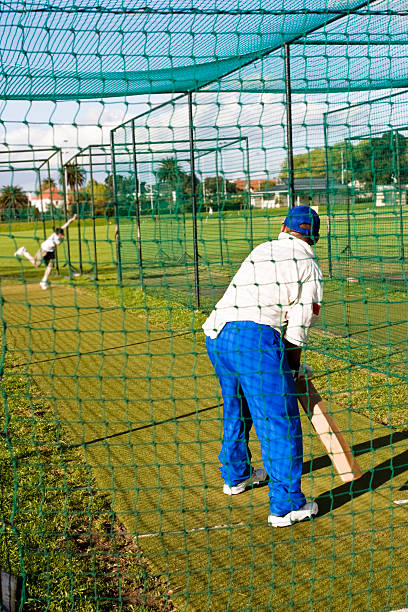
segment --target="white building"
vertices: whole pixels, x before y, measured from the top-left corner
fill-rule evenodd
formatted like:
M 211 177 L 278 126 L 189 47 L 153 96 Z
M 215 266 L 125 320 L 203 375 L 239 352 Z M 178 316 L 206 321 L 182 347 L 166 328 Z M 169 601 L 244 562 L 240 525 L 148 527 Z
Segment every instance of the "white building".
M 38 209 L 40 213 L 46 212 L 50 209 L 51 205 L 58 209 L 64 209 L 64 200 L 63 195 L 54 187 L 49 188 L 45 189 L 41 192 L 32 193 L 28 194 L 30 205 Z

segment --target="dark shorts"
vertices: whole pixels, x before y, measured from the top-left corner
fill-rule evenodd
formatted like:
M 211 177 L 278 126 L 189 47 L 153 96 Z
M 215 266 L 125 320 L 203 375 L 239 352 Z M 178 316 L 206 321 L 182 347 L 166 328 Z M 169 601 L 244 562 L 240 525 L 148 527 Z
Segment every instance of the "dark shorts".
M 39 266 L 42 262 L 46 265 L 47 265 L 55 260 L 55 251 L 50 252 L 44 251 L 41 249 L 39 249 L 34 258 L 37 266 Z
M 55 251 L 51 251 L 53 252 L 45 252 L 43 255 L 43 259 L 44 263 L 48 265 L 49 263 L 54 261 L 55 259 Z

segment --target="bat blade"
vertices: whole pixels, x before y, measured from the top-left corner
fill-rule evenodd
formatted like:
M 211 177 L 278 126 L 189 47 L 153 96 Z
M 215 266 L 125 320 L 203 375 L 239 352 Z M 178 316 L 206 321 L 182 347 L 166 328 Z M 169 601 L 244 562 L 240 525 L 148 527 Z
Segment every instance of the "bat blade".
M 296 381 L 296 387 L 299 401 L 310 420 L 337 472 L 343 482 L 349 482 L 357 479 L 362 476 L 362 472 L 357 462 L 352 453 L 349 445 L 346 439 L 328 410 L 327 404 L 322 398 L 315 388 L 312 382 L 304 380 Z

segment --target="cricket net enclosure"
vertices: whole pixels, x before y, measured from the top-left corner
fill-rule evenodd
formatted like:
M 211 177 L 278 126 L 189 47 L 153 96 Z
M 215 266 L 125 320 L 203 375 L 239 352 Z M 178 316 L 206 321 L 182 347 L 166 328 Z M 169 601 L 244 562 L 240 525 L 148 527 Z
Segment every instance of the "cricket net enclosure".
M 408 188 L 407 55 L 407 10 L 402 0 L 260 0 L 256 2 L 161 0 L 40 1 L 33 3 L 11 0 L 0 9 L 0 394 L 2 403 L 0 441 L 0 608 L 24 611 L 236 611 L 241 610 L 394 611 L 408 608 L 406 544 L 408 503 L 407 398 L 407 192 Z M 303 493 L 319 505 L 317 517 L 279 530 L 268 525 L 268 487 L 251 487 L 241 495 L 224 495 L 218 457 L 223 437 L 223 397 L 207 354 L 202 325 L 253 247 L 277 237 L 289 209 L 296 205 L 312 206 L 321 217 L 321 233 L 315 251 L 324 275 L 324 294 L 318 323 L 311 330 L 301 358 L 314 369 L 314 380 L 301 402 L 309 416 L 302 411 Z M 45 240 L 72 219 L 58 245 L 49 284 L 40 285 L 42 271 L 26 255 L 39 253 Z M 263 464 L 255 428 L 248 432 L 254 468 Z M 338 448 L 346 453 L 356 472 L 338 475 Z M 322 446 L 314 427 L 322 414 L 329 426 Z M 346 444 L 331 444 L 334 431 Z M 240 395 L 244 424 L 246 403 Z

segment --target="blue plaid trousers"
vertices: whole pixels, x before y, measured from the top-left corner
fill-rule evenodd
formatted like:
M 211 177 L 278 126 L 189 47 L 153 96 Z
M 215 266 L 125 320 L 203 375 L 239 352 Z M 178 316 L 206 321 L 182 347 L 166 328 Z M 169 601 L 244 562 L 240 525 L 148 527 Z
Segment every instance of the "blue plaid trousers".
M 253 424 L 260 443 L 263 465 L 269 476 L 269 496 L 271 513 L 280 517 L 303 506 L 306 500 L 301 490 L 301 479 L 303 459 L 302 433 L 295 385 L 279 333 L 271 327 L 248 321 L 228 322 L 215 340 L 207 337 L 207 351 L 220 382 L 224 404 L 223 409 L 223 437 L 221 451 L 219 455 L 221 476 L 228 485 L 233 486 L 248 478 L 251 473 L 251 453 L 248 444 L 250 430 Z

